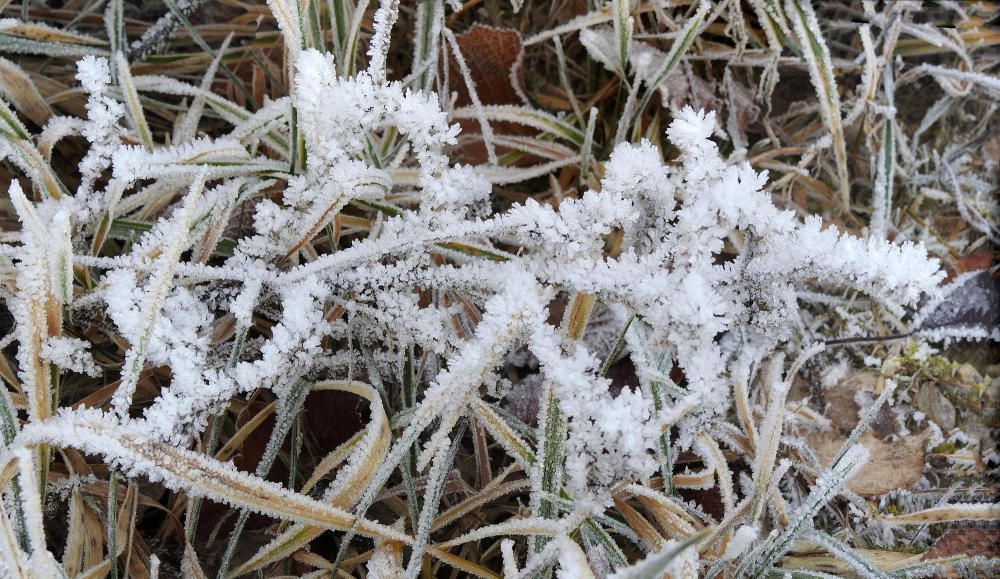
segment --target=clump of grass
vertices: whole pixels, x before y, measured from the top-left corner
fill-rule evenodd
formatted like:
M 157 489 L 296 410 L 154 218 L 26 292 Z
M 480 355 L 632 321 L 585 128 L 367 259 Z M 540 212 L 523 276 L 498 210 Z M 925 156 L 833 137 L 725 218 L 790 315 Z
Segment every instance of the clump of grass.
M 965 273 L 995 263 L 997 58 L 994 4 L 835 3 L 812 0 L 697 1 L 668 6 L 634 1 L 526 3 L 271 0 L 251 4 L 168 0 L 162 7 L 111 2 L 0 3 L 0 170 L 8 196 L 0 256 L 6 317 L 0 364 L 0 569 L 12 576 L 573 576 L 823 576 L 831 568 L 865 577 L 995 569 L 996 561 L 962 556 L 916 562 L 944 523 L 997 520 L 995 439 L 961 408 L 954 429 L 940 429 L 954 405 L 920 389 L 921 380 L 948 381 L 938 367 L 998 340 L 994 273 Z M 910 434 L 920 428 L 932 453 L 952 449 L 947 469 L 930 463 L 917 488 L 859 497 L 851 482 L 886 467 L 868 432 L 888 443 Z M 488 70 L 477 58 L 495 47 L 469 46 L 472 23 L 504 28 L 520 43 L 511 70 Z M 879 368 L 869 390 L 838 394 L 866 365 Z M 817 439 L 839 436 L 833 460 L 817 461 Z M 975 396 L 992 396 L 979 375 Z

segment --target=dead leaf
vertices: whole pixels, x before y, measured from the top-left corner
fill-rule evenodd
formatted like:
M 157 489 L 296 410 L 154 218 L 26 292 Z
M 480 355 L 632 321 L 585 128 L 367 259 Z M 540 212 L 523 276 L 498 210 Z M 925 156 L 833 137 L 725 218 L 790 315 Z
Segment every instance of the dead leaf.
M 870 403 L 875 401 L 878 378 L 876 373 L 868 371 L 858 371 L 851 374 L 832 387 L 825 391 L 826 408 L 824 414 L 842 434 L 847 435 L 856 426 L 862 408 L 859 404 L 859 400 Z M 898 432 L 899 427 L 895 410 L 888 405 L 882 405 L 872 424 L 872 431 L 877 438 L 885 439 Z
M 485 105 L 520 105 L 528 102 L 523 89 L 521 68 L 524 52 L 520 33 L 512 29 L 498 28 L 476 24 L 464 33 L 456 36 L 457 42 L 468 67 L 480 101 Z M 469 93 L 455 60 L 454 55 L 450 53 L 449 88 L 458 94 L 456 106 L 469 106 L 472 102 Z
M 954 405 L 945 397 L 934 383 L 928 381 L 923 384 L 918 391 L 914 401 L 919 408 L 944 431 L 947 432 L 956 426 L 957 413 Z
M 1000 558 L 1000 528 L 995 525 L 985 527 L 971 526 L 954 527 L 945 532 L 923 556 L 924 561 L 948 557 L 961 556 L 979 556 L 987 558 Z
M 943 288 L 940 298 L 924 306 L 916 315 L 913 324 L 917 331 L 931 331 L 943 329 L 981 329 L 988 333 L 1000 331 L 1000 310 L 997 306 L 1000 301 L 1000 280 L 993 277 L 986 269 L 975 273 L 968 273 L 957 276 L 954 281 Z
M 464 33 L 456 36 L 457 43 L 467 66 L 479 100 L 484 105 L 525 105 L 528 101 L 523 89 L 521 66 L 524 51 L 520 34 L 514 29 L 498 28 L 476 24 Z M 478 120 L 458 120 L 462 130 L 459 140 L 458 157 L 463 162 L 475 165 L 485 163 L 488 157 L 485 146 L 481 138 L 482 130 Z M 449 90 L 456 94 L 455 107 L 471 106 L 472 102 L 469 90 L 459 68 L 453 51 L 449 50 L 448 65 Z M 498 136 L 531 136 L 535 131 L 528 127 L 509 122 L 494 121 L 490 123 L 491 131 Z M 528 165 L 539 162 L 539 158 L 527 154 L 516 165 Z M 496 146 L 496 154 L 501 155 L 511 151 L 510 147 Z
M 869 462 L 847 485 L 848 489 L 860 495 L 867 496 L 882 495 L 892 490 L 909 488 L 922 477 L 924 469 L 924 446 L 928 437 L 927 433 L 910 435 L 891 442 L 884 442 L 869 432 L 861 437 L 860 441 L 870 452 Z M 820 459 L 822 467 L 827 468 L 847 438 L 835 432 L 827 432 L 809 435 L 809 442 Z

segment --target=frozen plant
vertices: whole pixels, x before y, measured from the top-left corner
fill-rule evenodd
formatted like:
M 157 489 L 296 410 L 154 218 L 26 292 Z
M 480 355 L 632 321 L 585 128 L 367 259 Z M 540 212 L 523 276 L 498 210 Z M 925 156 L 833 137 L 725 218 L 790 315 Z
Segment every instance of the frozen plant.
M 941 303 L 944 272 L 921 243 L 845 233 L 825 220 L 778 207 L 768 189 L 769 177 L 739 155 L 722 156 L 716 112 L 675 106 L 664 134 L 676 157 L 629 128 L 703 25 L 720 12 L 699 2 L 669 54 L 632 55 L 633 2 L 610 2 L 611 30 L 584 36 L 612 73 L 633 77 L 614 143 L 602 165 L 591 162 L 596 108 L 584 133 L 559 116 L 482 103 L 439 2 L 423 2 L 414 14 L 428 39 L 411 75 L 395 81 L 388 52 L 400 2 L 382 0 L 375 9 L 366 69 L 343 56 L 357 50 L 361 9 L 351 34 L 328 52 L 309 3 L 269 0 L 288 57 L 288 95 L 246 108 L 211 91 L 231 39 L 226 40 L 198 86 L 162 75 L 133 76 L 124 53 L 80 58 L 77 77 L 87 97 L 85 119 L 54 117 L 36 142 L 4 102 L 3 152 L 22 173 L 7 189 L 21 225 L 1 248 L 14 279 L 4 295 L 16 323 L 17 385 L 0 400 L 5 445 L 0 456 L 0 554 L 9 574 L 28 577 L 34 564 L 71 575 L 82 573 L 85 554 L 69 547 L 57 562 L 39 514 L 54 478 L 49 467 L 87 466 L 78 453 L 101 456 L 111 471 L 105 519 L 135 515 L 139 479 L 171 488 L 171 513 L 184 511 L 183 570 L 199 577 L 200 507 L 205 497 L 241 512 L 216 565 L 219 577 L 257 572 L 296 555 L 314 565 L 321 556 L 303 551 L 326 530 L 336 531 L 337 551 L 322 567 L 365 564 L 370 576 L 417 577 L 430 559 L 474 575 L 492 576 L 488 564 L 453 548 L 499 538 L 505 573 L 524 577 L 554 568 L 558 577 L 771 573 L 799 537 L 808 536 L 867 570 L 836 538 L 810 532 L 826 506 L 861 469 L 869 453 L 857 440 L 895 390 L 889 380 L 832 462 L 823 466 L 787 460 L 783 448 L 808 458 L 812 451 L 784 427 L 829 424 L 808 408 L 786 421 L 792 382 L 831 332 L 805 322 L 817 310 L 852 323 L 873 310 L 899 321 L 920 305 Z M 576 163 L 598 175 L 564 198 L 502 202 L 493 185 L 512 187 Z M 361 418 L 367 425 L 320 458 L 303 452 L 304 421 Z M 38 148 L 79 133 L 87 142 L 75 194 L 61 183 Z M 153 140 L 139 93 L 191 101 L 165 139 Z M 489 501 L 514 493 L 526 494 L 521 517 L 443 531 Z M 273 413 L 274 427 L 252 475 L 228 463 L 240 444 Z M 251 511 L 283 520 L 268 543 L 246 559 L 237 547 Z M 841 196 L 848 196 L 839 100 L 833 94 L 821 110 L 831 133 Z M 818 25 L 810 3 L 788 0 L 784 34 L 808 37 Z M 489 162 L 464 165 L 459 119 L 475 119 Z M 66 493 L 72 546 L 96 516 L 75 487 Z M 676 496 L 675 487 L 718 488 L 723 515 L 717 518 Z M 137 54 L 152 49 L 200 2 L 187 2 L 132 47 Z M 452 96 L 428 88 L 448 86 L 442 54 L 460 70 L 472 107 L 456 110 Z M 538 416 L 513 416 L 505 402 L 514 382 L 533 386 Z M 443 503 L 458 488 L 471 439 L 478 486 L 460 503 Z M 323 390 L 356 397 L 333 416 L 322 416 L 312 394 Z M 118 532 L 107 536 L 111 573 L 137 549 Z M 538 135 L 497 136 L 492 122 L 523 123 Z M 813 82 L 822 83 L 829 54 L 824 45 L 809 61 Z M 638 383 L 625 385 L 609 371 L 627 356 Z M 279 460 L 291 470 L 287 484 L 264 480 Z M 734 478 L 728 452 L 744 455 L 750 474 Z M 62 386 L 88 391 L 82 403 L 67 404 Z M 504 154 L 518 145 L 551 159 Z M 704 466 L 675 469 L 682 452 Z M 958 511 L 971 518 L 990 509 L 976 504 Z M 834 383 L 847 372 L 847 361 L 824 378 Z M 62 464 L 50 459 L 53 449 L 73 450 Z M 118 481 L 128 481 L 127 502 L 118 504 Z M 360 557 L 355 534 L 374 541 Z

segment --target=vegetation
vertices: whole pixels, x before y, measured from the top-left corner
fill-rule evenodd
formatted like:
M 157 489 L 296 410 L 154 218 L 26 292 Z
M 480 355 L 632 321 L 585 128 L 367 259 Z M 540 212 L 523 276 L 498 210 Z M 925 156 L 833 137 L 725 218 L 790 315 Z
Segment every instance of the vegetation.
M 996 265 L 1000 79 L 1000 7 L 994 2 L 763 0 L 602 1 L 304 0 L 235 1 L 0 0 L 0 220 L 4 326 L 0 332 L 0 576 L 23 577 L 458 577 L 671 577 L 988 576 L 997 572 L 1000 375 L 1000 288 Z

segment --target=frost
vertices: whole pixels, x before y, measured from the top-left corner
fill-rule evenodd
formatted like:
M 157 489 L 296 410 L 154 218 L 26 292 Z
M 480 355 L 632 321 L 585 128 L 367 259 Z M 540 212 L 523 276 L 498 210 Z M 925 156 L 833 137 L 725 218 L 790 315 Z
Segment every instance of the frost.
M 92 197 L 92 187 L 103 171 L 110 166 L 112 157 L 119 145 L 123 130 L 120 123 L 125 111 L 124 106 L 112 98 L 107 93 L 108 86 L 111 82 L 111 72 L 107 59 L 87 56 L 79 61 L 77 77 L 88 96 L 87 107 L 87 119 L 82 132 L 91 144 L 91 148 L 80 164 L 81 182 L 76 196 L 86 202 L 86 209 L 81 216 L 85 221 L 96 213 L 104 200 Z
M 912 322 L 917 335 L 933 341 L 945 341 L 953 339 L 988 339 L 1000 342 L 1000 310 L 996 307 L 1000 299 L 1000 283 L 986 271 L 963 273 L 942 289 L 939 296 L 929 302 L 917 312 Z
M 41 350 L 41 357 L 62 368 L 89 375 L 95 377 L 100 375 L 100 371 L 88 349 L 90 344 L 83 340 L 62 336 L 53 336 L 46 341 Z
M 725 559 L 734 559 L 740 555 L 749 548 L 752 543 L 758 539 L 759 535 L 759 530 L 757 527 L 744 525 L 739 528 L 730 540 L 723 557 Z

